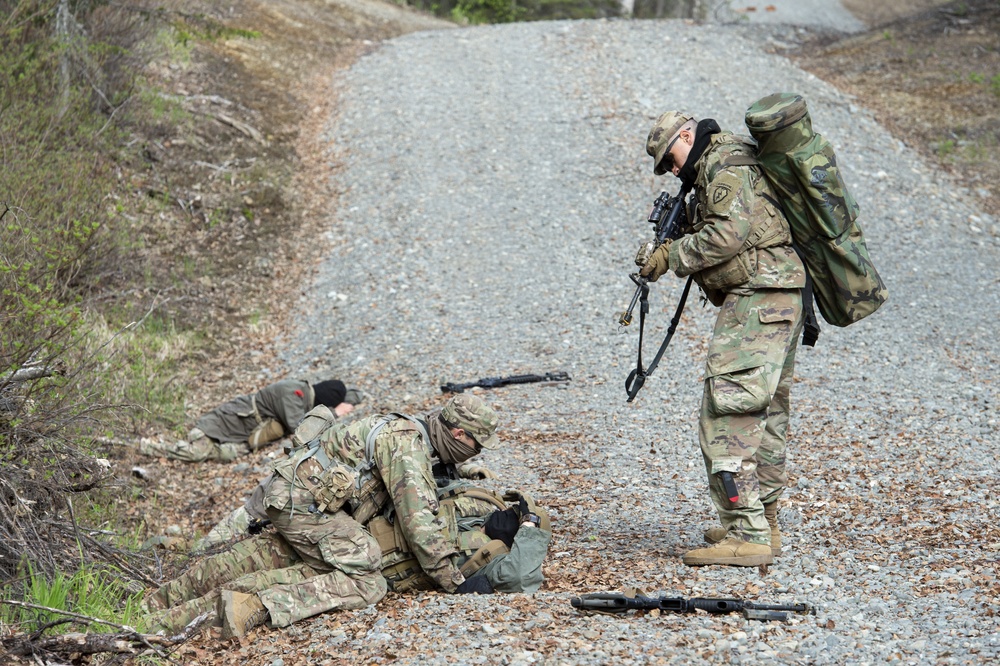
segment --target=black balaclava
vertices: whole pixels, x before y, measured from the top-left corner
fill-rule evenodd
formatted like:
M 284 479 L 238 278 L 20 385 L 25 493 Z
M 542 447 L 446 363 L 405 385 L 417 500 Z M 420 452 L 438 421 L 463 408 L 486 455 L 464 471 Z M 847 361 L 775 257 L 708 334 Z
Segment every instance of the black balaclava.
M 515 535 L 519 529 L 521 517 L 515 508 L 511 508 L 503 511 L 495 511 L 487 517 L 484 527 L 484 531 L 489 538 L 502 540 L 508 548 L 512 547 Z
M 346 387 L 344 383 L 338 380 L 328 380 L 313 384 L 314 396 L 314 406 L 322 404 L 332 409 L 343 402 L 346 394 Z
M 695 132 L 695 137 L 691 150 L 685 163 L 678 173 L 678 177 L 682 182 L 684 189 L 689 191 L 694 185 L 697 175 L 694 166 L 708 146 L 713 135 L 722 131 L 715 119 L 705 119 L 698 122 Z

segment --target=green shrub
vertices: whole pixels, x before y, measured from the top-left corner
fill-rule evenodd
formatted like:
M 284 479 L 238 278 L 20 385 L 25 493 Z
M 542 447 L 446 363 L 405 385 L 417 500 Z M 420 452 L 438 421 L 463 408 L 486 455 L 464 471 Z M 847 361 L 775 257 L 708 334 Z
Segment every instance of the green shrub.
M 27 562 L 20 584 L 9 583 L 0 589 L 3 598 L 16 598 L 28 604 L 82 615 L 99 620 L 140 628 L 144 620 L 141 609 L 142 591 L 132 592 L 112 570 L 102 572 L 92 568 L 83 567 L 68 575 L 58 572 L 49 578 L 41 575 Z M 0 604 L 0 623 L 29 634 L 45 629 L 44 633 L 53 634 L 66 633 L 65 623 L 74 621 L 67 615 L 42 609 Z M 92 631 L 107 631 L 107 626 L 98 623 L 89 625 Z

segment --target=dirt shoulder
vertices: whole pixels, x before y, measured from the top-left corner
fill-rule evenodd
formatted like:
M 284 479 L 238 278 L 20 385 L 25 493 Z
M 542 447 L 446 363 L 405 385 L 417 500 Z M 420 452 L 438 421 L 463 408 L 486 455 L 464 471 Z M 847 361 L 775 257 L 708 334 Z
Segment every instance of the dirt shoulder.
M 1000 160 L 995 156 L 1000 137 L 1000 4 L 992 0 L 972 0 L 944 3 L 933 0 L 908 0 L 891 3 L 879 3 L 845 0 L 846 7 L 874 29 L 846 39 L 820 35 L 791 55 L 800 66 L 857 98 L 859 105 L 873 112 L 878 121 L 910 148 L 924 155 L 928 162 L 952 173 L 988 211 L 1000 205 Z

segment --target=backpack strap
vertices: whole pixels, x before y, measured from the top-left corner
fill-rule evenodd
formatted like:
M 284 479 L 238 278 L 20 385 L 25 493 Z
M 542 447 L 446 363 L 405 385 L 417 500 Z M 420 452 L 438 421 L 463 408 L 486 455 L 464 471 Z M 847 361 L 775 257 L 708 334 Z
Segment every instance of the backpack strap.
M 415 426 L 422 437 L 426 446 L 430 446 L 430 439 L 426 426 L 416 418 L 397 412 L 392 412 L 381 417 L 368 433 L 365 442 L 365 459 L 354 469 L 358 473 L 357 488 L 363 486 L 362 475 L 371 473 L 375 465 L 374 456 L 375 442 L 382 429 L 390 422 L 400 418 L 405 419 Z
M 737 166 L 753 166 L 760 167 L 760 162 L 753 155 L 739 154 L 728 154 L 721 158 L 719 163 L 722 167 Z
M 802 345 L 813 347 L 818 340 L 821 329 L 815 311 L 815 305 L 812 278 L 806 264 L 806 259 L 800 247 L 794 241 L 791 246 L 798 256 L 803 264 L 805 275 L 805 286 L 802 291 L 804 318 L 802 341 Z M 771 195 L 765 194 L 764 198 L 769 202 L 787 218 L 786 212 L 780 201 Z

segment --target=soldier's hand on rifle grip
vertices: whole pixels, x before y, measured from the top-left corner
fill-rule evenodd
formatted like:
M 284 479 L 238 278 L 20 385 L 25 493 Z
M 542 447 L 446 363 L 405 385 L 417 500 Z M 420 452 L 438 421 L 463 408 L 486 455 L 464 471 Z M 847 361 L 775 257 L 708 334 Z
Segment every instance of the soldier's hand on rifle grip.
M 636 266 L 641 267 L 645 266 L 652 254 L 656 250 L 656 245 L 654 241 L 645 241 L 640 247 L 637 253 L 634 261 Z
M 644 264 L 639 274 L 651 282 L 655 282 L 669 270 L 669 249 L 671 244 L 671 240 L 666 240 L 655 249 Z

